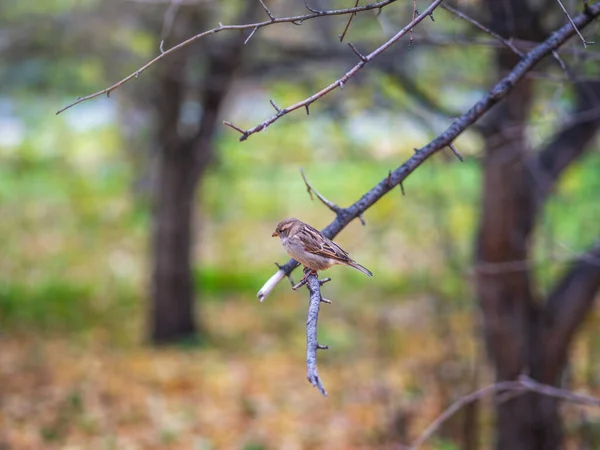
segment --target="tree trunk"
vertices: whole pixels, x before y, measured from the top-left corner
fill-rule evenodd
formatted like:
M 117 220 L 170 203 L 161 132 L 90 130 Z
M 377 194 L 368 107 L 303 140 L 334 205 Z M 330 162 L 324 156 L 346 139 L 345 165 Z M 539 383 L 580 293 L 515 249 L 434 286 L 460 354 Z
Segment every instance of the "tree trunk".
M 154 99 L 154 104 L 157 117 L 156 136 L 159 149 L 159 165 L 156 185 L 153 236 L 153 258 L 151 298 L 150 337 L 155 344 L 168 343 L 194 337 L 198 331 L 194 306 L 195 300 L 192 267 L 196 188 L 213 157 L 213 141 L 218 125 L 219 112 L 231 85 L 236 70 L 242 63 L 243 34 L 232 34 L 230 38 L 214 42 L 201 53 L 197 47 L 188 46 L 172 54 L 162 62 L 161 73 Z M 205 15 L 198 6 L 194 6 L 172 29 L 178 33 L 174 39 L 178 42 L 202 29 Z M 179 119 L 184 101 L 198 101 L 202 106 L 195 125 Z M 200 82 L 188 79 L 191 58 L 203 55 L 204 74 Z M 260 7 L 249 1 L 238 21 L 244 23 L 249 20 L 254 11 L 261 11 Z
M 489 356 L 494 366 L 497 381 L 513 380 L 523 372 L 542 383 L 558 385 L 568 358 L 569 346 L 576 331 L 589 311 L 600 282 L 600 269 L 582 257 L 570 267 L 548 298 L 538 298 L 530 273 L 532 233 L 547 199 L 564 169 L 584 153 L 595 135 L 600 122 L 598 115 L 589 113 L 600 106 L 600 83 L 574 83 L 578 94 L 575 113 L 587 113 L 590 118 L 568 124 L 553 137 L 547 145 L 538 150 L 530 148 L 525 132 L 533 99 L 532 80 L 524 79 L 510 95 L 484 118 L 481 128 L 485 141 L 482 211 L 476 247 L 476 289 L 483 315 L 485 339 Z M 562 431 L 557 400 L 531 393 L 497 403 L 496 450 L 555 450 L 562 447 Z M 504 37 L 538 41 L 546 36 L 542 26 L 547 8 L 532 9 L 531 3 L 518 0 L 487 0 L 491 28 Z M 499 49 L 496 55 L 497 70 L 501 73 L 510 70 L 520 59 L 507 49 Z M 591 255 L 600 252 L 599 244 L 591 250 Z
M 531 244 L 534 228 L 547 198 L 563 170 L 589 147 L 599 125 L 598 117 L 569 125 L 559 132 L 547 146 L 538 151 L 528 148 L 525 129 L 531 104 L 531 81 L 524 80 L 507 99 L 494 110 L 482 125 L 485 141 L 484 176 L 482 214 L 477 242 L 477 267 L 476 288 L 483 314 L 485 339 L 489 356 L 494 365 L 497 381 L 512 380 L 524 373 L 543 383 L 557 386 L 566 363 L 570 344 L 574 334 L 588 312 L 600 283 L 600 268 L 583 259 L 574 264 L 547 299 L 536 298 L 531 276 Z M 556 450 L 562 447 L 562 432 L 557 401 L 532 393 L 497 403 L 497 450 Z M 576 113 L 589 111 L 600 105 L 600 85 L 580 84 Z M 507 61 L 506 55 L 500 56 L 499 62 Z M 599 252 L 598 246 L 591 253 Z
M 152 287 L 151 340 L 156 343 L 165 343 L 188 338 L 196 334 L 194 299 L 194 288 L 191 268 L 192 260 L 194 217 L 194 196 L 196 184 L 193 174 L 195 170 L 192 151 L 188 148 L 162 150 L 160 156 L 156 205 L 155 209 L 153 237 L 154 263 L 152 279 Z

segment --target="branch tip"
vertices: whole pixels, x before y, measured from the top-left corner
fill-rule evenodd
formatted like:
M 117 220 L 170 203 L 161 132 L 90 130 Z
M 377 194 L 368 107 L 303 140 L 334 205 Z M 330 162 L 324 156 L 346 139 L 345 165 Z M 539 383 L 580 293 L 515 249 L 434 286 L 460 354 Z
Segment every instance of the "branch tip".
M 226 121 L 223 121 L 223 124 L 237 131 L 243 135 L 246 133 L 245 131 L 235 125 L 230 122 Z
M 321 286 L 322 286 L 326 283 L 332 280 L 331 279 L 330 277 L 326 277 L 326 278 L 319 280 L 320 287 Z

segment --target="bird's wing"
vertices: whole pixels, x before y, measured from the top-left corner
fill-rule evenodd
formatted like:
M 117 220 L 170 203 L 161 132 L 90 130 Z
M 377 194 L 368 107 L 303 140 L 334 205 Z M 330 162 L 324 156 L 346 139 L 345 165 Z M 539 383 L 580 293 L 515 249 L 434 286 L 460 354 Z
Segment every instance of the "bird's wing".
M 324 236 L 316 229 L 308 225 L 307 224 L 305 229 L 301 231 L 302 235 L 300 241 L 302 244 L 305 251 L 315 254 L 344 262 L 348 262 L 352 261 L 348 253 L 340 247 L 334 242 Z

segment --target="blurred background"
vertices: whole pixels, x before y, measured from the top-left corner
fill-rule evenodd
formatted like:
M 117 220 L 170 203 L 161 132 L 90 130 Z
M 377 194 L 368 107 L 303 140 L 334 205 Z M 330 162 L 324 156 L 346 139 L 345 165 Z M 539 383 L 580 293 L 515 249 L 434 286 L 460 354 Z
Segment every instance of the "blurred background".
M 218 24 L 245 23 L 268 18 L 258 2 L 127 0 L 0 0 L 0 449 L 295 449 L 396 448 L 413 440 L 451 401 L 494 380 L 494 369 L 488 362 L 474 280 L 476 236 L 482 213 L 485 124 L 465 132 L 455 143 L 466 160 L 461 164 L 447 148 L 429 160 L 404 182 L 404 190 L 392 191 L 365 213 L 366 226 L 355 220 L 335 240 L 375 274 L 372 280 L 348 268 L 332 267 L 324 293 L 334 304 L 321 307 L 318 339 L 331 350 L 319 353 L 319 370 L 330 397 L 325 399 L 305 380 L 305 326 L 308 292 L 293 292 L 285 279 L 262 304 L 255 294 L 287 256 L 272 231 L 279 220 L 293 215 L 321 229 L 334 219 L 331 212 L 308 196 L 299 168 L 319 192 L 340 206 L 348 206 L 451 124 L 505 74 L 498 42 L 441 8 L 405 38 L 340 89 L 312 104 L 310 114 L 295 111 L 241 144 L 238 133 L 222 125 L 222 119 L 249 129 L 274 113 L 270 99 L 283 108 L 313 94 L 356 65 L 356 56 L 338 37 L 348 23 L 348 15 L 260 28 L 245 46 L 249 32 L 225 31 L 201 40 L 165 58 L 113 93 L 82 103 L 57 116 L 55 112 L 80 96 L 101 90 L 133 72 L 164 49 Z M 593 134 L 597 124 L 591 121 L 584 150 L 561 176 L 536 221 L 530 248 L 532 287 L 540 298 L 549 293 L 570 259 L 587 250 L 599 236 L 600 153 Z M 549 59 L 527 76 L 528 104 L 519 129 L 530 150 L 543 145 L 577 112 L 593 111 L 557 62 Z M 426 446 L 438 449 L 489 448 L 494 440 L 491 399 L 464 409 L 442 427 Z M 600 394 L 598 312 L 590 307 L 572 345 L 566 375 L 569 386 Z M 378 12 L 365 12 L 354 17 L 345 38 L 367 54 L 411 20 L 413 1 L 398 1 Z M 562 412 L 568 448 L 600 448 L 600 416 L 596 410 L 566 405 Z M 573 38 L 560 54 L 580 79 L 594 87 L 598 53 Z M 545 33 L 565 24 L 565 16 L 553 1 L 530 10 Z M 456 6 L 487 23 L 493 19 L 485 2 L 461 1 Z M 267 2 L 277 17 L 307 13 L 303 3 Z M 311 5 L 323 9 L 351 7 L 354 1 L 311 1 Z M 532 46 L 537 36 L 523 36 L 522 50 Z M 592 42 L 597 26 L 584 31 Z

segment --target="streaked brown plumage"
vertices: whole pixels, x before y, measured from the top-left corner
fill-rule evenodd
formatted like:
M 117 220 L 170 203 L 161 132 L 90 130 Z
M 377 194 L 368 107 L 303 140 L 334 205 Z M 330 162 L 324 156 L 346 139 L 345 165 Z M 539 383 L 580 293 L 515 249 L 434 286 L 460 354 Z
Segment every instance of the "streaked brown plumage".
M 349 254 L 335 243 L 326 237 L 316 229 L 305 223 L 295 218 L 290 218 L 282 221 L 278 224 L 272 236 L 274 237 L 279 236 L 284 247 L 290 256 L 306 267 L 314 271 L 319 271 L 327 269 L 336 264 L 349 266 L 354 268 L 369 276 L 373 276 L 370 271 L 350 258 Z

